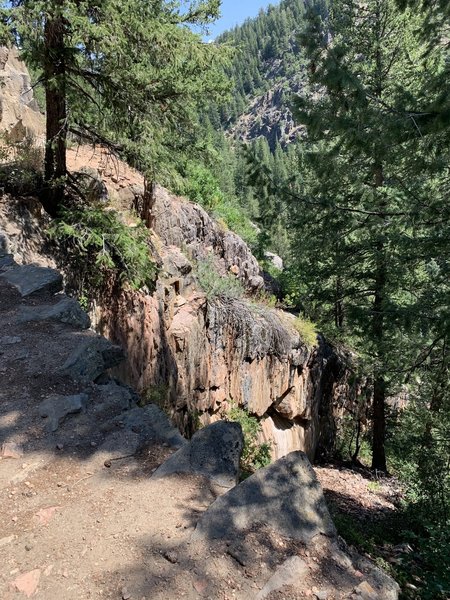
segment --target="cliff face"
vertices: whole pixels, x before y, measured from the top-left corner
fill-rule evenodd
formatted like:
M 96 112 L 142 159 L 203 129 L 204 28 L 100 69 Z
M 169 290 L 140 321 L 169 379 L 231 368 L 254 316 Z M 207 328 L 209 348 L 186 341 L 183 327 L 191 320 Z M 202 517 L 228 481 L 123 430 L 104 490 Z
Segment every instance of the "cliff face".
M 6 131 L 8 140 L 12 142 L 22 142 L 27 135 L 32 136 L 42 143 L 45 127 L 45 121 L 34 98 L 30 76 L 25 66 L 19 59 L 18 49 L 12 48 L 0 47 L 0 83 L 1 87 L 0 104 L 0 131 Z
M 333 403 L 339 400 L 339 384 L 345 383 L 346 373 L 342 359 L 321 339 L 314 349 L 308 349 L 295 329 L 295 318 L 290 314 L 261 305 L 251 299 L 207 298 L 197 280 L 196 265 L 208 255 L 213 258 L 216 275 L 233 272 L 250 293 L 263 285 L 257 262 L 243 241 L 231 232 L 222 230 L 201 207 L 171 195 L 162 188 L 157 188 L 152 213 L 155 236 L 154 243 L 160 255 L 161 272 L 153 295 L 124 291 L 96 307 L 96 327 L 105 335 L 126 348 L 129 361 L 121 368 L 120 376 L 152 399 L 157 395 L 160 402 L 164 402 L 181 431 L 190 435 L 197 425 L 215 421 L 235 403 L 261 418 L 264 441 L 270 441 L 274 457 L 278 458 L 300 448 L 313 457 L 322 438 L 333 437 Z
M 269 91 L 253 99 L 243 114 L 239 116 L 234 124 L 229 129 L 230 134 L 236 139 L 242 142 L 249 142 L 261 137 L 266 138 L 270 147 L 273 152 L 278 141 L 283 148 L 298 139 L 302 132 L 302 127 L 295 123 L 290 105 L 294 96 L 301 90 L 302 85 L 299 81 L 282 79 L 280 83 L 276 83 Z

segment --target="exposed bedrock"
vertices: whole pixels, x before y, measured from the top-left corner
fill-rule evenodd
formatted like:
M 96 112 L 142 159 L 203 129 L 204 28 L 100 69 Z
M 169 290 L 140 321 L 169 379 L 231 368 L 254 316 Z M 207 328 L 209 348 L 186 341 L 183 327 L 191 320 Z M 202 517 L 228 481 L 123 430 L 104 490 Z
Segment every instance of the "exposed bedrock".
M 244 242 L 231 232 L 225 232 L 197 205 L 175 197 L 158 187 L 154 207 L 154 229 L 158 236 L 156 242 L 162 267 L 155 291 L 152 295 L 133 292 L 123 292 L 97 308 L 94 321 L 101 332 L 126 349 L 128 360 L 120 369 L 120 376 L 155 400 L 166 403 L 183 434 L 192 434 L 199 421 L 205 424 L 219 420 L 232 404 L 240 405 L 261 419 L 263 440 L 271 442 L 274 459 L 296 450 L 303 450 L 312 458 L 323 439 L 329 448 L 334 436 L 333 410 L 346 386 L 347 371 L 343 360 L 320 338 L 315 348 L 308 349 L 295 328 L 293 315 L 259 305 L 253 301 L 217 298 L 208 300 L 196 281 L 194 264 L 209 252 L 215 258 L 217 271 L 225 273 L 232 269 L 249 290 L 260 276 L 257 262 Z

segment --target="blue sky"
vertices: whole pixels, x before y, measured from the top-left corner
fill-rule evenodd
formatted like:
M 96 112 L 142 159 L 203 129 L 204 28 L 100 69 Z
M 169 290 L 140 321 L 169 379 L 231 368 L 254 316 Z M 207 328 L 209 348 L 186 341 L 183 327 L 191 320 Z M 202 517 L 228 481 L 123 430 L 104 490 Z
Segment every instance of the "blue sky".
M 247 18 L 256 16 L 261 8 L 265 8 L 270 4 L 277 4 L 279 0 L 222 0 L 221 12 L 223 17 L 210 27 L 211 36 L 206 36 L 213 39 L 218 35 L 224 31 L 231 28 L 235 25 L 240 24 Z

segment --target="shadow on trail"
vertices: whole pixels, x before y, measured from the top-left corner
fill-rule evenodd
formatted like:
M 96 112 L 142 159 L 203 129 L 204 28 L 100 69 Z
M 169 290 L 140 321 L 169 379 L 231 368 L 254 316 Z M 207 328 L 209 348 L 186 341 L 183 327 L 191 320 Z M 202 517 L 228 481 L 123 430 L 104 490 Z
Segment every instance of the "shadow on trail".
M 108 467 L 120 466 L 121 462 L 134 456 L 144 473 L 149 473 L 183 442 L 182 437 L 171 426 L 163 414 L 154 406 L 139 408 L 139 399 L 132 389 L 107 375 L 101 377 L 98 383 L 75 380 L 62 370 L 65 361 L 86 343 L 99 337 L 92 331 L 79 329 L 68 324 L 50 320 L 23 322 L 20 317 L 23 312 L 55 305 L 64 296 L 45 293 L 30 298 L 22 298 L 17 290 L 0 278 L 0 443 L 5 459 L 0 461 L 0 484 L 7 484 L 9 472 L 20 467 L 19 462 L 27 462 L 37 455 L 46 456 L 49 461 L 66 457 L 85 465 L 99 454 L 98 468 L 108 469 L 102 464 L 110 458 L 113 462 Z M 52 417 L 43 418 L 43 402 L 56 397 L 54 404 L 58 408 L 61 398 L 77 396 L 79 401 L 71 401 L 67 414 L 56 411 Z M 142 474 L 137 468 L 127 471 L 132 477 Z M 126 471 L 122 469 L 116 469 L 122 477 Z M 115 473 L 115 468 L 109 468 L 109 473 Z M 8 472 L 1 476 L 6 467 Z

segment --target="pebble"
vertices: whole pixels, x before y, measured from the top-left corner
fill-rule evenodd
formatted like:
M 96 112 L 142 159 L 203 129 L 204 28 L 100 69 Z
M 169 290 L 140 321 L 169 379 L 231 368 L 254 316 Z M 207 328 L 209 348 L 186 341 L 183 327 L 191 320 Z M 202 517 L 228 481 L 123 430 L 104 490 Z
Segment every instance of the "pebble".
M 63 444 L 59 443 L 57 445 L 56 443 L 56 448 L 59 450 L 63 450 L 64 446 Z
M 123 588 L 122 591 L 122 600 L 129 600 L 131 599 L 131 595 L 127 589 L 128 588 Z
M 18 444 L 12 443 L 4 443 L 0 449 L 0 457 L 5 458 L 18 459 L 23 456 L 23 449 Z
M 171 551 L 167 551 L 163 553 L 164 558 L 166 558 L 166 560 L 173 564 L 176 564 L 178 561 L 178 556 L 176 552 Z

